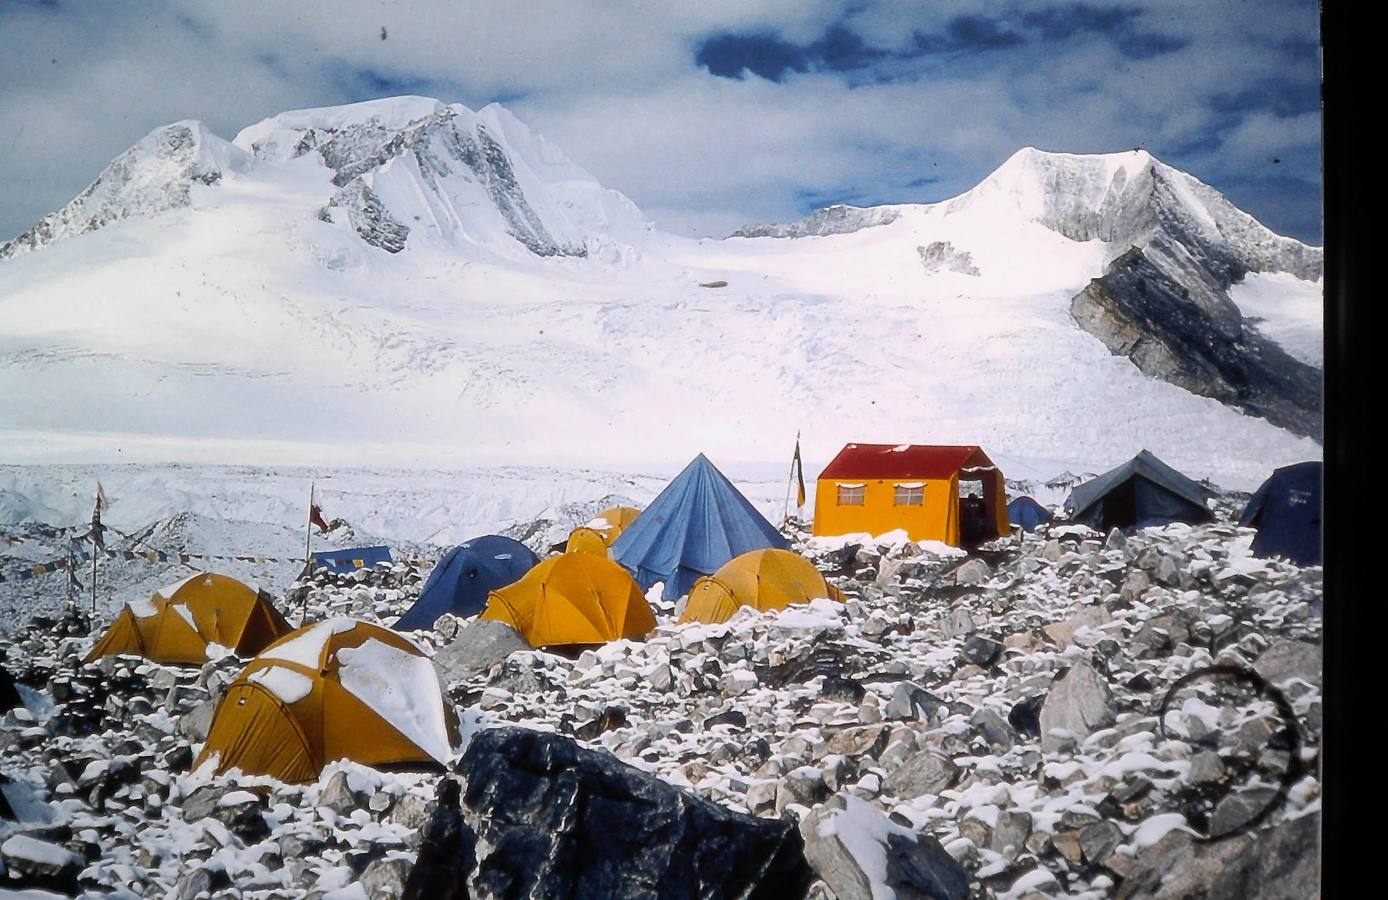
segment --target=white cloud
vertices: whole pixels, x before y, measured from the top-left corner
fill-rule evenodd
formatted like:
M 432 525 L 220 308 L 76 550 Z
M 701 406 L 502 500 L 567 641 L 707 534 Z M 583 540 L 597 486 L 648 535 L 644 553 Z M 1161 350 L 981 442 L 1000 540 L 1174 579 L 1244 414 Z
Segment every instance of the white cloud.
M 958 15 L 998 16 L 998 28 L 1014 31 L 1033 4 L 713 0 L 671 4 L 553 0 L 523 3 L 241 2 L 150 0 L 96 5 L 8 4 L 0 8 L 0 32 L 18 37 L 0 60 L 0 175 L 7 185 L 0 235 L 15 233 L 75 195 L 111 158 L 156 126 L 181 118 L 201 118 L 224 137 L 276 111 L 398 93 L 425 93 L 476 107 L 499 98 L 607 184 L 628 194 L 663 226 L 696 233 L 721 233 L 742 222 L 799 216 L 810 202 L 934 199 L 964 189 L 1023 144 L 1086 152 L 1143 145 L 1162 156 L 1195 146 L 1170 162 L 1208 167 L 1194 173 L 1217 186 L 1243 160 L 1283 154 L 1313 178 L 1298 150 L 1315 137 L 1312 120 L 1289 123 L 1256 108 L 1235 117 L 1212 108 L 1212 99 L 1278 81 L 1298 61 L 1283 45 L 1288 38 L 1314 39 L 1317 13 L 1309 0 L 1265 7 L 1258 16 L 1231 15 L 1231 3 L 1156 0 L 1131 19 L 1131 29 L 1187 40 L 1184 48 L 1140 59 L 1120 51 L 1113 32 L 1080 29 L 1069 41 L 1024 46 L 942 56 L 903 58 L 851 73 L 791 73 L 781 81 L 718 78 L 694 63 L 699 43 L 715 32 L 773 33 L 792 45 L 810 45 L 836 23 L 845 23 L 872 46 L 905 54 L 919 33 L 943 34 Z M 1062 12 L 1092 26 L 1083 7 L 1065 3 Z

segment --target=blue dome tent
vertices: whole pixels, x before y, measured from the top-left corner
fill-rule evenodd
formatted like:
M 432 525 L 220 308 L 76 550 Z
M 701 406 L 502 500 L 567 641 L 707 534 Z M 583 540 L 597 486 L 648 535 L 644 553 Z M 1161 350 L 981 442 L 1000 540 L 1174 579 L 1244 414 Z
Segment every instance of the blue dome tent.
M 504 587 L 518 580 L 539 561 L 535 553 L 523 544 L 510 538 L 496 535 L 488 535 L 472 539 L 450 550 L 435 567 L 426 582 L 418 600 L 392 627 L 398 631 L 430 628 L 439 616 L 447 612 L 460 616 L 471 616 L 481 612 L 491 591 Z
M 697 577 L 714 573 L 724 564 L 744 552 L 766 548 L 787 548 L 789 543 L 702 453 L 697 456 L 618 537 L 610 549 L 611 558 L 628 570 L 644 591 L 658 581 L 664 582 L 665 597 L 684 595 Z
M 1321 532 L 1323 463 L 1312 460 L 1276 469 L 1251 498 L 1240 518 L 1240 525 L 1259 529 L 1250 547 L 1254 555 L 1261 557 L 1282 557 L 1303 566 L 1318 565 L 1322 562 Z
M 1008 515 L 1009 521 L 1012 525 L 1021 527 L 1025 532 L 1032 532 L 1044 524 L 1049 524 L 1053 519 L 1052 513 L 1045 507 L 1030 496 L 1020 496 L 1011 501 L 1008 505 Z
M 1073 521 L 1103 532 L 1116 528 L 1142 527 L 1177 522 L 1196 524 L 1212 521 L 1214 517 L 1206 502 L 1213 496 L 1206 488 L 1167 465 L 1145 448 L 1130 461 L 1074 488 L 1066 505 Z

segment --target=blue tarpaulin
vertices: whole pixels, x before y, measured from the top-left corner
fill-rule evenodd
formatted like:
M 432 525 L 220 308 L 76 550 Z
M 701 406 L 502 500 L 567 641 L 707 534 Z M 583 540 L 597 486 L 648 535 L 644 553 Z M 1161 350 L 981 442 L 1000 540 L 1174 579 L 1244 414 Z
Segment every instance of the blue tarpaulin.
M 392 558 L 388 546 L 375 546 L 342 550 L 320 551 L 311 554 L 313 559 L 312 570 L 324 567 L 335 573 L 351 572 L 359 568 L 369 568 L 380 562 L 391 562 Z
M 481 612 L 491 591 L 504 587 L 518 580 L 539 561 L 535 553 L 523 544 L 510 538 L 496 535 L 488 535 L 472 539 L 450 550 L 435 567 L 428 578 L 416 603 L 393 626 L 397 631 L 430 628 L 438 617 L 447 611 L 460 616 L 471 616 Z
M 788 542 L 702 453 L 679 474 L 614 542 L 610 549 L 611 558 L 629 571 L 644 591 L 658 581 L 664 582 L 664 597 L 683 596 L 698 577 L 712 573 L 735 556 L 755 549 L 788 547 Z
M 1322 562 L 1321 539 L 1322 491 L 1323 463 L 1316 461 L 1300 463 L 1276 469 L 1251 498 L 1240 519 L 1240 524 L 1259 529 L 1250 547 L 1254 555 L 1261 557 L 1282 557 L 1303 566 L 1318 565 Z
M 1011 501 L 1008 506 L 1009 522 L 1015 526 L 1019 526 L 1026 532 L 1034 531 L 1043 524 L 1049 524 L 1053 519 L 1053 515 L 1048 509 L 1029 496 L 1020 496 Z

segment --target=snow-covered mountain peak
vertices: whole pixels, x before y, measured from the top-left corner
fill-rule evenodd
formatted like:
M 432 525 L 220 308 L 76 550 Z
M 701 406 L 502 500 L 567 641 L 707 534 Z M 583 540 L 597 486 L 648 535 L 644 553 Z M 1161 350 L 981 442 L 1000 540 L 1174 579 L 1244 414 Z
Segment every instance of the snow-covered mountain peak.
M 280 154 L 285 137 L 290 138 L 290 152 L 286 155 L 292 155 L 292 144 L 308 130 L 330 131 L 370 124 L 389 130 L 400 129 L 443 110 L 446 105 L 435 98 L 408 95 L 373 100 L 339 106 L 311 108 L 282 112 L 242 129 L 233 141 L 238 147 L 261 158 L 274 158 Z
M 427 97 L 401 96 L 347 105 L 282 112 L 243 129 L 232 143 L 221 139 L 197 121 L 178 122 L 156 130 L 112 162 L 83 194 L 12 242 L 0 246 L 0 259 L 12 256 L 128 218 L 149 216 L 191 204 L 190 191 L 197 185 L 216 185 L 225 171 L 243 171 L 274 185 L 273 192 L 322 197 L 302 211 L 305 220 L 317 219 L 349 230 L 377 250 L 396 254 L 410 246 L 427 245 L 451 255 L 477 247 L 500 255 L 585 256 L 592 249 L 635 242 L 652 229 L 636 206 L 624 196 L 605 187 L 503 107 L 492 103 L 479 111 Z M 331 171 L 327 186 L 315 162 Z
M 190 204 L 194 187 L 217 185 L 226 173 L 246 170 L 252 159 L 240 148 L 214 134 L 200 120 L 186 119 L 155 129 L 105 167 L 95 180 L 66 206 L 44 218 L 10 242 L 0 244 L 0 259 L 6 259 L 94 230 L 123 219 L 151 215 Z
M 1321 250 L 1276 234 L 1199 179 L 1165 164 L 1142 149 L 1106 154 L 1067 154 L 1026 147 L 1016 153 L 974 188 L 944 204 L 945 214 L 996 220 L 1000 224 L 1018 219 L 1037 222 L 1075 241 L 1101 241 L 1108 245 L 1107 257 L 1114 260 L 1130 249 L 1154 247 L 1159 255 L 1177 259 L 1185 269 L 1192 259 L 1224 286 L 1240 280 L 1248 272 L 1287 272 L 1312 282 L 1320 276 Z

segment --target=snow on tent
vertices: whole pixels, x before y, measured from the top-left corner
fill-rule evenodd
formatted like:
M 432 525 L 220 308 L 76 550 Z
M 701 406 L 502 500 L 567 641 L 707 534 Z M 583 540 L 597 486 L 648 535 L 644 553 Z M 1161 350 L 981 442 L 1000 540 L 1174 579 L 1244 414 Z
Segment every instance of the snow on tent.
M 345 758 L 370 766 L 436 767 L 444 764 L 459 740 L 458 722 L 430 660 L 405 637 L 378 625 L 349 618 L 333 618 L 304 627 L 277 641 L 250 662 L 225 690 L 194 768 L 209 764 L 219 773 L 238 768 L 244 774 L 269 775 L 290 784 L 316 780 L 325 764 Z
M 485 606 L 490 592 L 513 583 L 538 563 L 538 556 L 523 544 L 505 536 L 488 535 L 472 539 L 450 550 L 431 572 L 417 601 L 393 626 L 397 631 L 431 628 L 440 615 L 446 612 L 463 617 L 477 615 Z
M 126 604 L 83 662 L 118 654 L 140 655 L 159 663 L 199 665 L 232 651 L 243 657 L 252 656 L 293 629 L 263 593 L 231 577 L 213 573 L 198 573 L 154 593 L 150 599 Z
M 823 598 L 842 601 L 843 597 L 839 590 L 828 583 L 812 563 L 792 551 L 779 549 L 763 549 L 742 554 L 721 567 L 715 574 L 698 579 L 690 590 L 688 601 L 679 622 L 716 623 L 726 621 L 743 605 L 762 611 L 782 609 L 792 604 Z
M 567 539 L 565 552 L 586 552 L 604 556 L 608 556 L 608 548 L 637 517 L 641 511 L 633 507 L 620 506 L 602 511 L 588 523 L 574 529 Z
M 701 452 L 611 545 L 610 557 L 630 572 L 644 591 L 658 581 L 664 582 L 664 597 L 682 596 L 698 577 L 712 574 L 734 557 L 751 550 L 788 547 L 787 541 Z
M 388 546 L 374 546 L 340 550 L 318 551 L 311 554 L 313 561 L 311 569 L 325 568 L 334 573 L 346 573 L 361 568 L 369 568 L 381 562 L 393 562 Z
M 1241 515 L 1240 525 L 1257 528 L 1257 533 L 1250 548 L 1255 555 L 1261 557 L 1281 557 L 1303 566 L 1319 565 L 1322 559 L 1321 539 L 1322 491 L 1323 464 L 1317 460 L 1278 468 L 1255 492 Z
M 637 584 L 625 570 L 615 563 L 596 554 L 577 553 L 554 556 L 541 562 L 514 584 L 491 593 L 480 619 L 504 621 L 512 625 L 533 648 L 598 644 L 620 639 L 645 637 L 655 626 L 654 614 Z
M 1206 503 L 1213 496 L 1207 489 L 1164 463 L 1145 449 L 1130 461 L 1074 488 L 1066 504 L 1073 521 L 1104 532 L 1114 528 L 1139 527 L 1177 522 L 1194 524 L 1211 521 L 1213 517 Z
M 1053 519 L 1052 513 L 1033 498 L 1029 496 L 1021 496 L 1012 500 L 1008 505 L 1008 516 L 1010 524 L 1020 527 L 1026 532 L 1033 532 L 1042 525 L 1050 523 Z

